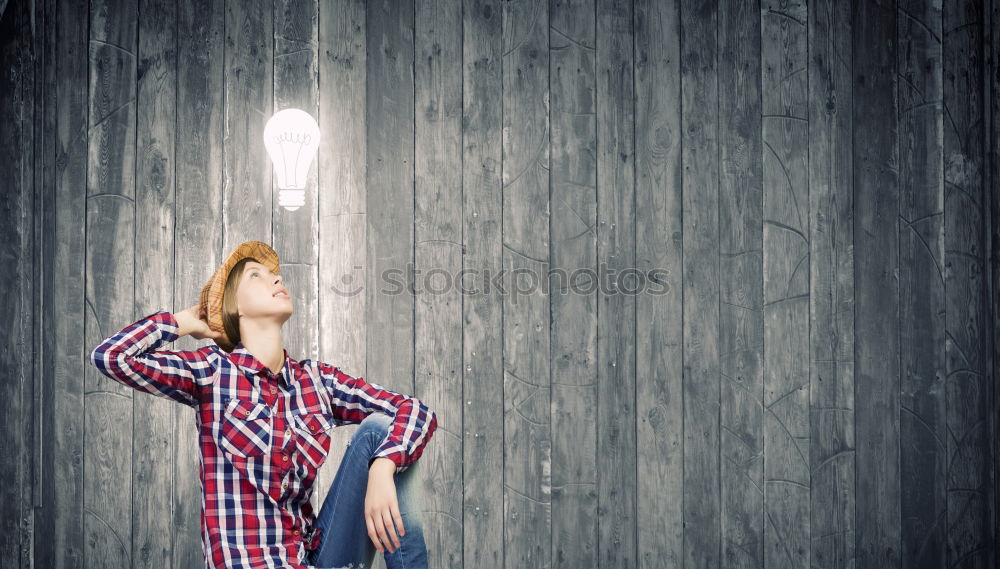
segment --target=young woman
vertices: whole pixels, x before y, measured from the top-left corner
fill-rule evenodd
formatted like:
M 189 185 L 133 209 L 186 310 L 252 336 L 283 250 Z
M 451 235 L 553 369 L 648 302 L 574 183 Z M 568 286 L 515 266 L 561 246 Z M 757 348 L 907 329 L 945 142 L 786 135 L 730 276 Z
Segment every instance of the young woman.
M 195 407 L 199 439 L 202 500 L 202 540 L 207 568 L 270 568 L 317 569 L 370 566 L 376 550 L 383 552 L 388 569 L 428 567 L 421 523 L 418 471 L 415 466 L 438 424 L 435 413 L 416 398 L 391 391 L 321 361 L 292 359 L 282 344 L 281 329 L 293 312 L 292 296 L 280 275 L 277 255 L 264 242 L 247 241 L 234 250 L 203 288 L 199 304 L 174 314 L 163 310 L 142 318 L 108 338 L 92 351 L 89 359 L 105 376 L 133 388 Z M 317 472 L 329 453 L 332 427 L 347 424 L 361 424 L 353 435 L 319 515 L 315 517 L 310 500 Z M 187 334 L 199 339 L 212 339 L 216 344 L 189 351 L 165 351 L 159 347 Z

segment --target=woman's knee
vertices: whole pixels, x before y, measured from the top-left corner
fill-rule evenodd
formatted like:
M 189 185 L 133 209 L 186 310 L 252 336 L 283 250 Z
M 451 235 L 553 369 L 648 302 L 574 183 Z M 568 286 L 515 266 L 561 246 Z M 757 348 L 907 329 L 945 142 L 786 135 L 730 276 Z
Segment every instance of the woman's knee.
M 366 417 L 352 435 L 352 443 L 362 440 L 366 437 L 372 437 L 379 442 L 387 435 L 391 427 L 392 422 L 392 418 L 385 414 L 381 413 L 372 413 Z

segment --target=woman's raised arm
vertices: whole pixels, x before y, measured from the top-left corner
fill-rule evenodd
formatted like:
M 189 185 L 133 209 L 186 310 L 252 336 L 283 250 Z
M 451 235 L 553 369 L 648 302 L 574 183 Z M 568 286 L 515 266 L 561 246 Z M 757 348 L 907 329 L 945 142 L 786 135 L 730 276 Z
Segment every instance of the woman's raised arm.
M 185 334 L 190 333 L 208 337 L 197 323 L 192 323 L 194 307 L 175 315 L 166 311 L 159 311 L 138 320 L 109 337 L 91 351 L 90 362 L 106 376 L 128 387 L 179 402 L 192 407 L 197 407 L 201 387 L 211 384 L 215 370 L 209 359 L 214 350 L 208 346 L 192 351 L 169 351 L 156 349 Z

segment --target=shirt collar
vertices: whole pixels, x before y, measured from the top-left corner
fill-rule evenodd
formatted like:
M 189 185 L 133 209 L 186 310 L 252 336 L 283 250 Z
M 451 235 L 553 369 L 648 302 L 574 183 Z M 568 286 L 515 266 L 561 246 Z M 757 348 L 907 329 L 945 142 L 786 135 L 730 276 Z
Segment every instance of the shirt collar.
M 269 369 L 250 352 L 246 348 L 240 341 L 235 346 L 229 356 L 231 360 L 235 363 L 246 373 L 251 375 L 255 375 L 263 371 L 265 376 L 271 373 Z M 290 382 L 293 378 L 293 374 L 290 373 L 291 368 L 289 355 L 287 349 L 283 349 L 283 365 L 276 375 L 284 373 L 286 380 Z

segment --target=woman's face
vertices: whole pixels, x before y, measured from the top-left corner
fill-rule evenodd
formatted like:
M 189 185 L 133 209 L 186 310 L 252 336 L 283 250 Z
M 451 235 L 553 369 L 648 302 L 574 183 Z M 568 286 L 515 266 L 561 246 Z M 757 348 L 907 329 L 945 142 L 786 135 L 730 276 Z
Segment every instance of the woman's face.
M 285 286 L 282 277 L 273 273 L 263 264 L 251 261 L 245 265 L 237 290 L 237 303 L 240 315 L 253 318 L 260 317 L 279 317 L 282 323 L 293 313 L 293 307 L 290 295 Z

